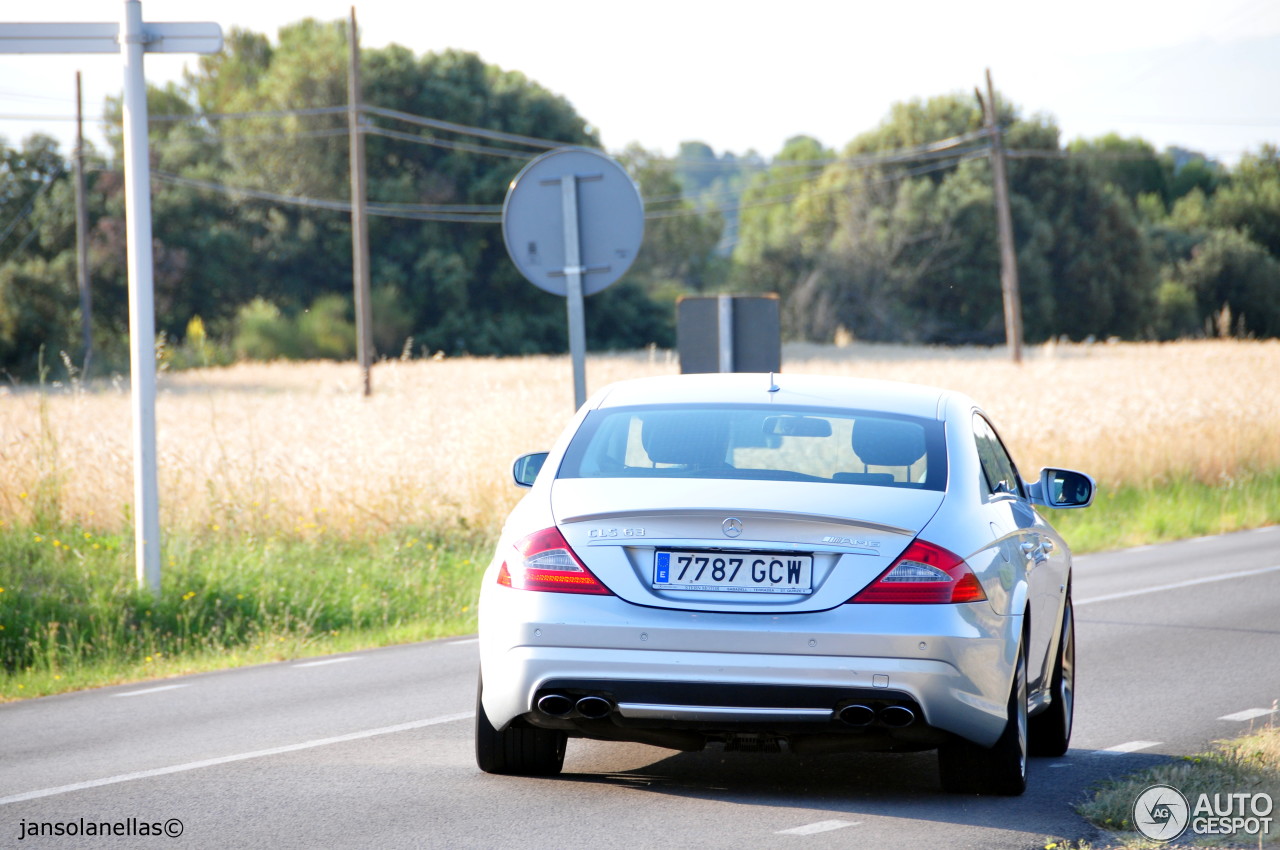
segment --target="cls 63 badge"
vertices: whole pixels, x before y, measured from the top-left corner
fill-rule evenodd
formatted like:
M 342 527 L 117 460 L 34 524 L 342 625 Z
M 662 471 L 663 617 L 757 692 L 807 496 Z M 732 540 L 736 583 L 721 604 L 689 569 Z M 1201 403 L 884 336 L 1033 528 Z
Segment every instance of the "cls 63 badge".
M 598 529 L 591 529 L 589 532 L 589 539 L 604 539 L 644 537 L 646 532 L 644 528 L 602 528 Z

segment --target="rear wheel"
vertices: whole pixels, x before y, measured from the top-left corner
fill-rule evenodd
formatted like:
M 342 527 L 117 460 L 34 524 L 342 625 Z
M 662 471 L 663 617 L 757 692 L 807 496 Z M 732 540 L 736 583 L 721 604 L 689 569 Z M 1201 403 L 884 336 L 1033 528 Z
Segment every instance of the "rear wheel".
M 497 730 L 489 721 L 482 702 L 483 680 L 477 690 L 475 733 L 476 763 L 482 771 L 495 774 L 535 776 L 557 775 L 561 771 L 566 750 L 567 736 L 566 732 L 519 725 L 523 722 L 517 719 L 502 730 Z
M 966 740 L 957 740 L 939 748 L 939 767 L 943 788 L 951 793 L 976 793 L 1014 796 L 1022 794 L 1026 787 L 1027 741 L 1027 709 L 1026 661 L 1023 649 L 1020 645 L 1008 707 L 1008 719 L 1001 736 L 993 747 L 986 748 Z
M 1063 618 L 1062 632 L 1051 683 L 1051 703 L 1045 711 L 1029 719 L 1029 746 L 1031 755 L 1054 757 L 1064 755 L 1068 749 L 1073 725 L 1075 652 L 1073 606 L 1068 592 Z

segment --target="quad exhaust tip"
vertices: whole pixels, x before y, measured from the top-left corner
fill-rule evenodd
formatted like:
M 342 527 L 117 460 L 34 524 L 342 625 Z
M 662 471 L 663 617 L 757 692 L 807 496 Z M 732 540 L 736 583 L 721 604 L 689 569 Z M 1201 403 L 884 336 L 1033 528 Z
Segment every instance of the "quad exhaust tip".
M 548 715 L 559 718 L 567 717 L 573 710 L 574 704 L 570 698 L 559 694 L 550 694 L 539 698 L 537 705 L 539 710 Z
M 875 719 L 875 712 L 868 706 L 856 704 L 846 706 L 838 711 L 838 716 L 841 721 L 851 726 L 860 727 L 870 725 Z
M 903 706 L 892 705 L 884 708 L 879 712 L 879 718 L 884 725 L 895 728 L 902 728 L 911 725 L 915 720 L 915 716 L 914 712 Z
M 603 719 L 611 714 L 613 707 L 609 701 L 601 697 L 595 696 L 583 696 L 576 704 L 577 713 L 586 719 Z
M 607 717 L 613 712 L 613 703 L 602 697 L 589 695 L 582 697 L 575 702 L 572 697 L 560 694 L 547 694 L 538 699 L 537 704 L 538 710 L 549 716 L 563 719 L 575 715 L 588 719 L 602 719 Z

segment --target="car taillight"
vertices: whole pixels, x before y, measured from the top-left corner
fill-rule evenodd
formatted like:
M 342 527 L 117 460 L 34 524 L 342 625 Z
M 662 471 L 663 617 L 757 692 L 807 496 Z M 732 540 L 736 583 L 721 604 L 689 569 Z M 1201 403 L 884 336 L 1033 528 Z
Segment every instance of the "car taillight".
M 964 560 L 950 551 L 917 538 L 887 571 L 851 599 L 849 603 L 882 603 L 915 604 L 958 603 L 986 600 L 987 596 L 976 576 Z
M 498 583 L 511 588 L 539 591 L 604 595 L 612 594 L 579 560 L 557 528 L 551 527 L 529 535 L 516 542 L 514 547 L 519 554 L 519 558 L 508 558 L 501 567 L 497 579 Z

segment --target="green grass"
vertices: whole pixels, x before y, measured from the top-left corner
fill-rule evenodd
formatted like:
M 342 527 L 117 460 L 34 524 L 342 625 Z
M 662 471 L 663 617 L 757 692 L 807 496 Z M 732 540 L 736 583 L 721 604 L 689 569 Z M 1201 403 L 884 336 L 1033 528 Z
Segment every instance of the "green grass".
M 436 535 L 409 530 L 371 540 L 346 540 L 316 536 L 268 539 L 171 535 L 164 542 L 161 597 L 135 589 L 132 537 L 103 535 L 77 528 L 45 529 L 6 526 L 0 527 L 0 662 L 0 698 L 5 700 L 115 683 L 474 632 L 478 582 L 489 553 L 487 541 L 457 533 L 447 544 Z
M 1093 505 L 1087 509 L 1047 512 L 1048 518 L 1063 535 L 1077 554 L 1217 534 L 1280 523 L 1280 469 L 1253 473 L 1211 487 L 1188 477 L 1143 487 L 1128 485 L 1113 488 L 1101 487 Z
M 1126 777 L 1103 782 L 1086 801 L 1077 806 L 1077 811 L 1092 824 L 1113 834 L 1106 847 L 1115 850 L 1148 850 L 1169 845 L 1144 839 L 1137 831 L 1132 819 L 1134 803 L 1140 793 L 1153 785 L 1170 785 L 1182 792 L 1194 812 L 1201 794 L 1223 796 L 1234 793 L 1269 794 L 1272 800 L 1280 799 L 1280 728 L 1270 724 L 1236 739 L 1218 742 L 1209 751 L 1152 767 Z M 1180 844 L 1188 841 L 1195 846 L 1255 847 L 1275 844 L 1280 837 L 1280 829 L 1274 820 L 1268 832 L 1259 837 L 1249 835 L 1199 836 L 1189 827 Z M 1088 844 L 1058 841 L 1047 843 L 1047 847 L 1075 850 L 1087 850 Z
M 164 540 L 162 593 L 158 599 L 136 589 L 131 534 L 106 535 L 87 529 L 0 523 L 0 701 L 104 685 L 474 632 L 478 583 L 493 542 L 487 535 L 459 529 L 443 532 L 406 528 L 374 538 L 344 539 L 314 528 L 264 538 L 223 529 L 168 534 Z M 1103 488 L 1090 510 L 1056 512 L 1051 517 L 1077 553 L 1223 532 L 1280 523 L 1280 474 L 1277 470 L 1212 487 L 1186 480 L 1149 488 Z

